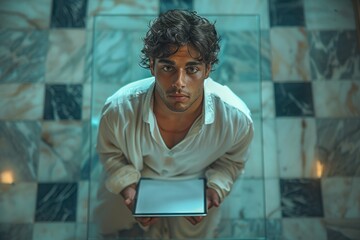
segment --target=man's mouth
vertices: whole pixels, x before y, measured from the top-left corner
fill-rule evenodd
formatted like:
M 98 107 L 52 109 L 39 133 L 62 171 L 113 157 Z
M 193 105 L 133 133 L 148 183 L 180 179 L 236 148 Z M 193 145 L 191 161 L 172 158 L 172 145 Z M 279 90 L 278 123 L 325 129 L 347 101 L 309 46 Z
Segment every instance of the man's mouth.
M 189 97 L 189 96 L 184 94 L 180 94 L 174 93 L 176 94 L 170 94 L 168 95 L 170 98 L 175 100 L 176 101 L 182 102 L 187 100 Z

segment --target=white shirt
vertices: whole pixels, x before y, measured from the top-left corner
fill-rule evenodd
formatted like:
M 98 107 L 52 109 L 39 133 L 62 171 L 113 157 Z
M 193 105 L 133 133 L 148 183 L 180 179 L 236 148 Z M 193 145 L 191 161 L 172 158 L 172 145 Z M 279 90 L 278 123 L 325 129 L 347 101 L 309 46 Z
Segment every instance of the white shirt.
M 196 120 L 183 140 L 170 149 L 165 144 L 158 128 L 156 119 L 152 110 L 155 79 L 152 77 L 131 83 L 120 89 L 106 101 L 100 121 L 97 146 L 98 153 L 107 173 L 106 186 L 109 191 L 118 194 L 128 185 L 138 182 L 141 177 L 145 177 L 165 179 L 180 179 L 206 177 L 208 187 L 215 189 L 218 193 L 221 201 L 227 196 L 233 183 L 243 170 L 246 159 L 246 154 L 253 136 L 253 126 L 249 110 L 243 101 L 238 98 L 228 87 L 220 85 L 209 78 L 205 80 L 204 91 L 203 112 Z

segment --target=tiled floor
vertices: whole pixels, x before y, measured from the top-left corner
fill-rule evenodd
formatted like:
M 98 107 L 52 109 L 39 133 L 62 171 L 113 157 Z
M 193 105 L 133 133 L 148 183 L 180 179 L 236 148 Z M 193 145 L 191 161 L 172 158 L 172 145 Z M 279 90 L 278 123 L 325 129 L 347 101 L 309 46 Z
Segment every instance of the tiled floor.
M 106 97 L 123 84 L 148 75 L 147 71 L 131 63 L 137 62 L 140 34 L 123 34 L 117 31 L 95 31 L 94 16 L 100 14 L 144 14 L 155 15 L 170 8 L 193 9 L 204 15 L 228 15 L 244 14 L 260 27 L 255 29 L 247 22 L 246 31 L 236 32 L 222 30 L 227 24 L 221 26 L 223 58 L 213 76 L 217 81 L 229 85 L 251 107 L 257 130 L 251 159 L 241 180 L 237 182 L 231 195 L 223 204 L 223 218 L 217 232 L 218 238 L 247 238 L 264 237 L 271 239 L 360 239 L 360 187 L 360 57 L 353 10 L 350 0 L 227 0 L 225 5 L 223 0 L 152 1 L 78 0 L 74 1 L 20 0 L 15 4 L 10 0 L 2 0 L 0 6 L 0 134 L 0 239 L 53 240 L 96 238 L 96 226 L 92 225 L 91 210 L 96 202 L 96 193 L 101 169 L 93 150 L 98 113 Z M 127 48 L 129 42 L 133 48 Z

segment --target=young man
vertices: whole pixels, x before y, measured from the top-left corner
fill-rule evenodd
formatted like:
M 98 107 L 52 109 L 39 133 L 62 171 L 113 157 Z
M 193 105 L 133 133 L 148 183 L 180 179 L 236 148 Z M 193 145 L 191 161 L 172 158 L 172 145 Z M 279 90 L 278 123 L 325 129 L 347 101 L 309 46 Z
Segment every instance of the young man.
M 99 129 L 97 149 L 107 174 L 105 184 L 107 190 L 115 195 L 120 195 L 123 200 L 115 199 L 115 205 L 103 204 L 104 208 L 97 210 L 103 218 L 114 219 L 107 214 L 114 213 L 119 217 L 112 220 L 113 227 L 103 223 L 106 232 L 131 226 L 132 221 L 137 221 L 145 231 L 146 236 L 162 239 L 169 238 L 183 239 L 211 237 L 219 219 L 219 212 L 217 208 L 229 193 L 233 183 L 243 170 L 247 151 L 253 136 L 253 126 L 248 108 L 233 92 L 209 78 L 209 74 L 217 60 L 219 49 L 219 38 L 213 24 L 193 12 L 178 10 L 173 10 L 161 15 L 153 22 L 144 40 L 143 54 L 141 63 L 143 67 L 149 68 L 153 77 L 132 83 L 122 88 L 107 100 L 102 113 Z M 141 177 L 164 179 L 187 179 L 203 177 L 207 179 L 206 197 L 209 211 L 207 217 L 133 218 L 129 210 L 124 211 L 124 205 L 131 210 L 136 192 L 136 185 Z M 119 212 L 114 208 L 122 208 Z

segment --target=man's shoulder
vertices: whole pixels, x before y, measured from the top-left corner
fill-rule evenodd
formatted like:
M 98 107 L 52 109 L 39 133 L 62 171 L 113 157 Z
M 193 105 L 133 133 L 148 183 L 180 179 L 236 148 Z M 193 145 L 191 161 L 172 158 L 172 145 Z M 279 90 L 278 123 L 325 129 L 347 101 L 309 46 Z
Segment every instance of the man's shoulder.
M 244 114 L 250 119 L 251 119 L 251 115 L 249 109 L 242 99 L 238 96 L 228 87 L 224 85 L 220 84 L 209 78 L 209 79 L 206 80 L 205 85 L 206 92 L 214 98 L 216 99 L 215 104 L 220 104 L 224 106 L 228 109 L 235 110 Z
M 147 78 L 132 82 L 122 87 L 112 95 L 108 98 L 106 102 L 119 102 L 131 100 L 131 99 L 136 98 L 143 95 L 147 93 L 153 84 L 154 82 L 154 77 L 151 77 Z

